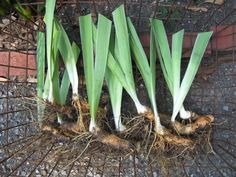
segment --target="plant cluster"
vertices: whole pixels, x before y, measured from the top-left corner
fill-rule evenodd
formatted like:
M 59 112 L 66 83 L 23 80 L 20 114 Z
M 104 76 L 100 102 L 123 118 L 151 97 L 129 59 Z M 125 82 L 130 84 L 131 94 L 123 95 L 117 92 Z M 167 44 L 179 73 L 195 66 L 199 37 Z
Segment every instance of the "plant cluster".
M 118 145 L 123 143 L 125 148 L 129 144 L 121 139 L 104 131 L 99 126 L 99 102 L 104 81 L 109 91 L 109 96 L 112 107 L 116 130 L 119 132 L 125 132 L 127 128 L 122 122 L 121 116 L 122 93 L 124 89 L 129 95 L 135 104 L 138 113 L 154 123 L 154 133 L 160 136 L 169 143 L 178 144 L 186 144 L 191 143 L 189 139 L 179 136 L 179 134 L 193 134 L 198 128 L 203 128 L 214 120 L 212 115 L 200 116 L 190 111 L 186 111 L 183 104 L 197 71 L 206 48 L 212 32 L 199 33 L 196 40 L 187 69 L 182 80 L 180 78 L 182 46 L 184 29 L 172 35 L 172 46 L 170 50 L 164 26 L 162 21 L 155 19 L 150 19 L 150 58 L 148 59 L 140 41 L 134 26 L 130 18 L 126 17 L 123 4 L 112 12 L 113 22 L 101 14 L 98 15 L 97 23 L 94 23 L 91 14 L 79 17 L 79 22 L 83 63 L 88 101 L 88 105 L 84 102 L 79 94 L 78 85 L 79 81 L 76 64 L 80 53 L 80 49 L 76 43 L 71 43 L 63 27 L 54 15 L 56 0 L 46 0 L 46 7 L 45 19 L 46 29 L 46 38 L 44 33 L 38 32 L 37 64 L 38 88 L 38 118 L 39 122 L 43 122 L 46 107 L 42 100 L 49 102 L 52 105 L 64 107 L 68 96 L 70 84 L 72 88 L 71 99 L 75 108 L 78 112 L 77 122 L 71 124 L 66 128 L 74 133 L 79 133 L 83 131 L 88 131 L 101 138 L 101 142 L 111 145 Z M 157 58 L 159 58 L 162 70 L 168 87 L 173 99 L 173 110 L 171 118 L 172 130 L 163 126 L 161 122 L 157 107 L 156 98 L 156 68 Z M 140 102 L 136 90 L 133 73 L 132 60 L 133 60 L 139 71 L 143 79 L 149 98 L 152 107 L 150 108 Z M 68 124 L 62 117 L 62 112 L 57 111 L 57 124 L 62 126 Z M 84 125 L 83 112 L 86 109 L 89 113 L 89 126 Z M 60 68 L 59 61 L 61 58 L 65 67 L 61 81 L 60 79 Z M 188 120 L 188 123 L 183 123 L 175 120 L 179 112 L 182 120 Z M 47 62 L 47 73 L 44 77 L 45 71 L 45 59 Z

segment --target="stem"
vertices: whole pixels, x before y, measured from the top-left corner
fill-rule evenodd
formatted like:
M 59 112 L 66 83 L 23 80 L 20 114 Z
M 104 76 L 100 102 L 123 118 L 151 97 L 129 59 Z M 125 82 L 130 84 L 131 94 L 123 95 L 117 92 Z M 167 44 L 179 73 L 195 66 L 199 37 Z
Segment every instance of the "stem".
M 76 85 L 72 85 L 72 94 L 78 96 L 79 95 L 78 92 L 78 84 Z
M 147 110 L 147 108 L 141 104 L 137 97 L 136 93 L 132 93 L 134 94 L 130 94 L 130 95 L 132 98 L 135 104 L 138 114 L 142 114 L 146 112 Z
M 164 135 L 164 127 L 162 126 L 160 122 L 160 118 L 159 115 L 155 115 L 155 131 L 157 134 Z
M 37 113 L 38 111 L 37 115 L 40 128 L 42 127 L 42 125 L 44 117 L 45 108 L 45 104 L 43 104 L 41 100 L 38 99 L 37 102 Z
M 150 97 L 151 103 L 153 108 L 154 118 L 155 128 L 154 128 L 156 133 L 160 135 L 164 135 L 165 134 L 164 129 L 164 128 L 161 124 L 160 119 L 157 108 L 155 96 L 155 92 L 150 92 L 153 94 L 149 95 Z
M 122 132 L 126 130 L 126 127 L 122 124 L 121 119 L 120 113 L 114 113 L 114 118 L 116 130 L 119 132 Z
M 147 108 L 140 103 L 138 99 L 137 101 L 136 99 L 135 104 L 138 114 L 142 114 L 146 112 L 147 110 Z
M 180 115 L 181 120 L 182 119 L 186 119 L 184 120 L 191 118 L 191 112 L 190 111 L 186 111 L 183 105 L 182 105 L 179 111 Z M 177 114 L 175 117 L 174 114 L 172 114 L 171 121 L 171 122 L 175 122 L 175 121 Z
M 191 112 L 190 111 L 186 111 L 183 105 L 182 106 L 180 110 L 180 118 L 184 119 L 188 119 L 191 118 Z
M 52 103 L 54 102 L 53 93 L 53 86 L 51 80 L 50 82 L 49 85 L 50 83 L 49 88 L 48 100 L 51 104 Z
M 99 128 L 98 127 L 96 123 L 95 118 L 90 117 L 92 118 L 91 119 L 89 127 L 89 132 L 94 133 L 96 133 Z
M 154 114 L 155 128 L 155 132 L 161 135 L 164 135 L 164 131 L 163 128 L 164 128 L 161 124 L 159 115 L 157 109 L 156 105 L 155 107 L 156 103 L 155 101 L 153 108 L 154 106 L 153 110 Z
M 63 119 L 62 121 L 62 117 L 61 113 L 58 113 L 57 111 L 57 122 L 60 124 L 62 124 Z

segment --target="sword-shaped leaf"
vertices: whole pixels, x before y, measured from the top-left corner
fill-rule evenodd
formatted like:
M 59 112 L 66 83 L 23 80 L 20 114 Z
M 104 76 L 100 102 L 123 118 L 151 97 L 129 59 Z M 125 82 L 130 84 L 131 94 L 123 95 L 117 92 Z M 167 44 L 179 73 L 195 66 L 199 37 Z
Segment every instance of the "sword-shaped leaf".
M 80 29 L 82 48 L 84 65 L 86 84 L 87 88 L 87 92 L 89 100 L 91 121 L 90 124 L 90 131 L 93 131 L 94 128 L 96 128 L 96 116 L 100 97 L 106 69 L 108 54 L 111 29 L 111 21 L 105 17 L 99 14 L 98 21 L 97 30 L 93 25 L 91 15 L 82 16 L 79 20 L 80 24 Z M 95 55 L 93 50 L 95 49 Z M 95 62 L 94 59 L 94 54 L 95 56 Z
M 162 130 L 162 128 L 158 114 L 157 105 L 156 106 L 155 87 L 155 83 L 156 75 L 155 77 L 156 69 L 155 67 L 156 63 L 155 52 L 153 48 L 152 47 L 150 52 L 151 54 L 150 58 L 151 57 L 150 65 L 149 66 L 148 60 L 145 53 L 137 34 L 137 33 L 130 19 L 131 18 L 127 18 L 128 23 L 128 27 L 130 35 L 130 44 L 132 52 L 134 55 L 134 59 L 137 66 L 141 74 L 145 84 L 149 97 L 152 107 L 154 113 L 154 117 L 153 117 L 155 120 L 156 130 Z M 151 34 L 151 42 L 153 42 L 152 33 Z
M 63 105 L 65 104 L 69 89 L 70 85 L 70 81 L 67 69 L 65 69 L 61 83 L 60 92 L 60 104 Z M 78 58 L 80 53 L 80 50 L 77 44 L 73 42 L 72 44 L 72 48 L 74 56 L 75 63 L 77 63 Z
M 202 32 L 204 33 L 199 33 L 195 42 L 194 46 L 190 59 L 188 66 L 183 79 L 181 83 L 180 89 L 178 95 L 178 96 L 175 101 L 173 111 L 172 117 L 172 121 L 174 120 L 178 113 L 184 101 L 191 86 L 198 69 L 203 56 L 208 43 L 210 38 L 212 34 L 212 32 Z
M 124 9 L 124 5 L 122 5 L 119 7 L 112 13 L 115 27 L 117 43 L 119 52 L 119 59 L 118 61 L 125 75 L 128 84 L 135 89 L 135 88 L 132 66 L 130 50 L 129 37 L 128 31 L 126 18 Z
M 56 24 L 60 30 L 61 32 L 61 34 L 58 43 L 58 47 L 64 63 L 72 86 L 72 90 L 73 94 L 77 95 L 78 93 L 78 75 L 76 65 L 76 61 L 74 53 L 69 39 L 66 32 L 65 31 L 61 24 L 56 19 Z
M 43 96 L 44 81 L 45 69 L 45 36 L 43 32 L 38 32 L 37 35 L 37 96 L 40 98 L 44 97 Z

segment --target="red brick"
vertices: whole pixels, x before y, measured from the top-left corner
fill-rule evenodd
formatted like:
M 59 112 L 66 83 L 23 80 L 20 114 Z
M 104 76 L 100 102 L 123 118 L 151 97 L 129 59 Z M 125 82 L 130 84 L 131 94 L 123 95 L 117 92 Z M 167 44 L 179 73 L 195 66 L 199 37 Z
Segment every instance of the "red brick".
M 235 49 L 236 43 L 236 25 L 231 25 L 233 26 L 214 26 L 210 29 L 214 31 L 214 36 L 212 41 L 212 45 L 213 49 L 217 49 L 222 51 L 223 50 L 232 50 L 234 46 Z
M 36 64 L 35 55 L 31 54 L 28 55 L 28 59 L 27 56 L 27 54 L 18 52 L 14 52 L 12 51 L 9 56 L 9 52 L 0 52 L 0 76 L 4 76 L 6 77 L 11 76 L 15 76 L 26 75 L 26 74 L 35 76 L 36 74 Z M 27 64 L 27 59 L 28 61 L 28 67 Z M 9 74 L 8 71 L 8 67 L 9 69 Z
M 10 55 L 10 66 L 23 67 L 25 68 L 26 67 L 26 63 L 27 55 L 21 53 L 15 52 L 11 52 Z
M 9 59 L 9 52 L 0 52 L 0 65 L 8 65 L 9 63 L 8 64 L 9 60 L 8 57 Z
M 0 77 L 3 76 L 7 77 L 8 75 L 8 67 L 2 66 L 0 64 Z

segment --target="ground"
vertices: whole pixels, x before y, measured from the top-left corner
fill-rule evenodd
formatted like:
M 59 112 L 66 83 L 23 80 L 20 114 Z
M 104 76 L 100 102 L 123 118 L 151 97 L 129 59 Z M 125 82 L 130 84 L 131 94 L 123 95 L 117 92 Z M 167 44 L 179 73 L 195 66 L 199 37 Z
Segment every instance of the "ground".
M 157 164 L 156 161 L 157 155 L 151 153 L 147 159 L 147 154 L 134 153 L 132 154 L 119 152 L 119 156 L 108 148 L 98 143 L 90 146 L 82 157 L 79 156 L 83 150 L 77 147 L 86 147 L 88 141 L 72 144 L 70 147 L 67 139 L 61 139 L 56 141 L 49 136 L 37 134 L 38 130 L 34 123 L 26 124 L 35 120 L 35 113 L 26 109 L 34 107 L 29 104 L 29 100 L 22 99 L 22 96 L 32 96 L 31 90 L 35 93 L 35 84 L 30 84 L 19 82 L 15 82 L 4 84 L 0 83 L 0 150 L 0 173 L 4 176 L 10 175 L 13 176 L 26 176 L 31 173 L 36 176 L 44 176 L 48 175 L 55 176 L 79 176 L 157 176 L 161 175 L 166 176 L 212 176 L 216 177 L 221 176 L 236 176 L 235 163 L 236 145 L 235 120 L 236 76 L 235 51 L 229 51 L 230 54 L 221 56 L 231 58 L 225 62 L 220 62 L 219 56 L 219 52 L 216 50 L 212 57 L 204 58 L 200 69 L 209 71 L 210 67 L 216 62 L 216 68 L 210 72 L 202 72 L 198 74 L 188 96 L 185 104 L 187 108 L 202 114 L 213 114 L 216 120 L 212 130 L 212 145 L 214 153 L 211 148 L 203 152 L 200 149 L 196 155 L 190 154 L 189 158 L 184 160 L 182 154 L 175 164 L 169 163 Z M 173 30 L 173 21 L 168 21 L 169 31 L 173 31 L 183 27 L 188 31 L 198 31 L 209 29 L 209 25 L 215 25 L 220 23 L 227 24 L 233 23 L 236 14 L 231 14 L 227 21 L 223 20 L 231 10 L 230 1 L 225 5 L 220 7 L 209 4 L 203 6 L 211 8 L 209 13 L 203 13 L 186 11 L 183 19 L 178 16 L 177 11 L 175 14 L 179 20 L 174 20 L 175 24 L 180 21 L 179 25 Z M 159 112 L 170 113 L 172 108 L 171 98 L 159 68 L 158 69 L 157 98 Z M 68 17 L 76 17 L 73 6 L 68 8 L 62 7 L 61 9 L 63 22 L 68 27 L 67 31 L 71 31 L 71 38 L 79 41 L 78 32 L 78 26 L 76 26 L 76 20 L 68 20 Z M 152 14 L 154 5 L 143 0 L 142 9 L 141 20 L 135 20 L 136 25 L 140 27 L 140 32 L 144 32 L 148 30 L 148 24 L 146 19 Z M 136 115 L 134 105 L 126 93 L 124 99 L 122 112 L 126 115 Z M 138 89 L 138 94 L 142 101 L 148 105 L 148 101 L 144 86 L 141 81 L 137 81 Z M 137 4 L 127 6 L 129 10 L 129 15 L 136 17 L 140 6 L 140 1 L 132 1 Z M 18 38 L 13 38 L 13 49 L 26 49 L 27 43 L 20 43 L 25 40 L 17 41 Z M 93 4 L 81 5 L 84 13 L 88 12 L 93 8 Z M 0 48 L 4 50 L 9 49 L 7 41 L 9 41 L 9 35 L 0 35 L 6 40 L 5 47 Z M 59 152 L 74 157 L 72 158 L 55 158 Z M 104 8 L 104 13 L 108 13 L 108 7 L 98 3 L 97 6 L 98 11 Z M 165 9 L 158 9 L 162 12 L 159 16 L 166 18 L 165 14 Z M 35 46 L 30 43 L 27 49 L 35 49 Z M 70 21 L 74 21 L 72 25 L 67 25 Z M 210 16 L 214 16 L 213 20 L 209 20 Z M 184 68 L 188 60 L 184 60 Z M 34 40 L 32 35 L 29 40 Z M 113 4 L 112 9 L 117 5 Z M 28 36 L 21 36 L 20 37 L 25 38 Z M 139 78 L 138 73 L 135 78 Z M 112 115 L 108 113 L 108 118 Z M 73 159 L 81 157 L 75 161 Z M 182 8 L 181 12 L 185 12 Z

